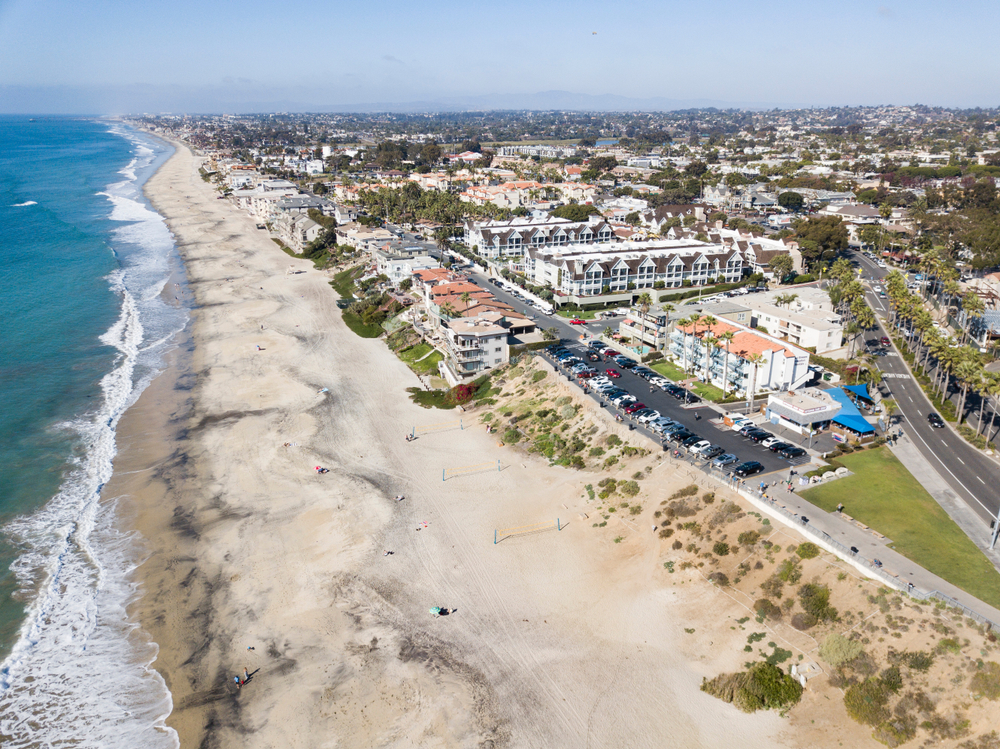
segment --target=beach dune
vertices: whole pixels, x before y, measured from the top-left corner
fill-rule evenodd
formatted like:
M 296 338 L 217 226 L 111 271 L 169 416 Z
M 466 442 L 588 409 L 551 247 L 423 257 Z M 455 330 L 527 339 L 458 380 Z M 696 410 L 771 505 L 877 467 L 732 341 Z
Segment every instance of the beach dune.
M 404 389 L 420 383 L 383 343 L 358 338 L 343 325 L 327 275 L 289 257 L 198 175 L 198 159 L 181 147 L 147 184 L 147 194 L 174 232 L 195 298 L 190 375 L 165 378 L 123 427 L 123 465 L 152 467 L 128 482 L 133 521 L 147 541 L 150 556 L 140 570 L 144 594 L 134 610 L 145 631 L 160 645 L 159 668 L 174 696 L 171 720 L 185 747 L 451 747 L 769 747 L 781 744 L 785 723 L 773 713 L 746 716 L 698 690 L 702 678 L 740 664 L 683 629 L 712 616 L 717 594 L 708 587 L 667 585 L 655 542 L 624 525 L 617 546 L 578 518 L 587 476 L 503 449 L 469 415 L 466 429 L 445 430 L 407 443 L 403 436 L 415 425 L 446 421 L 452 414 L 422 409 L 409 402 Z M 560 517 L 565 529 L 493 543 L 495 528 L 544 522 Z M 442 468 L 499 461 L 502 467 L 442 481 Z M 160 420 L 170 438 L 152 450 L 139 436 Z M 246 667 L 253 677 L 239 690 L 233 680 Z M 431 607 L 456 609 L 446 617 L 432 617 Z M 663 473 L 662 483 L 690 480 Z M 290 262 L 305 273 L 285 274 Z

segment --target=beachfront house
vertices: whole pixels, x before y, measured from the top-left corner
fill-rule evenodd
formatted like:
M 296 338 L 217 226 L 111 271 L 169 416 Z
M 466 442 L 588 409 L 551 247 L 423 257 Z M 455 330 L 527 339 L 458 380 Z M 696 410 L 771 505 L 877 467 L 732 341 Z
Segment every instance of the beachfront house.
M 452 387 L 463 382 L 469 382 L 488 370 L 506 363 L 509 359 L 508 329 L 491 320 L 478 318 L 458 318 L 448 320 L 441 330 L 445 347 L 446 356 L 439 364 L 440 373 Z

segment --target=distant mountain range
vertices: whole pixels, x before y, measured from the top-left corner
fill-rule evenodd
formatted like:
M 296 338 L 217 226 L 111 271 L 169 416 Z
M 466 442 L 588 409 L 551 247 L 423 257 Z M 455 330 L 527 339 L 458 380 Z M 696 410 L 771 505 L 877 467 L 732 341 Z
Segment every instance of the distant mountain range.
M 232 87 L 193 87 L 135 85 L 108 87 L 36 87 L 0 86 L 0 114 L 182 113 L 359 112 L 444 112 L 508 110 L 635 111 L 670 111 L 700 108 L 737 109 L 764 109 L 793 106 L 758 102 L 727 102 L 709 99 L 634 98 L 612 94 L 591 95 L 557 90 L 534 93 L 439 97 L 405 102 L 378 102 L 334 104 L 314 100 L 315 92 L 297 89 L 290 95 L 285 91 Z

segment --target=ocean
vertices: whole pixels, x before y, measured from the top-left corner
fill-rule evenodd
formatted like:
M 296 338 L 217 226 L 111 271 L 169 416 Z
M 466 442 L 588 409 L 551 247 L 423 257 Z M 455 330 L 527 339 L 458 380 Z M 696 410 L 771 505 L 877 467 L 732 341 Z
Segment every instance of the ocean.
M 172 154 L 172 147 L 116 121 L 62 118 L 0 117 L 0 418 L 0 741 L 5 749 L 71 744 L 83 747 L 176 747 L 177 735 L 162 724 L 172 707 L 169 691 L 150 665 L 157 647 L 138 636 L 124 612 L 137 593 L 130 575 L 139 560 L 135 538 L 115 528 L 116 502 L 99 494 L 111 475 L 118 419 L 163 367 L 163 358 L 188 320 L 181 263 L 166 225 L 141 194 L 142 183 Z

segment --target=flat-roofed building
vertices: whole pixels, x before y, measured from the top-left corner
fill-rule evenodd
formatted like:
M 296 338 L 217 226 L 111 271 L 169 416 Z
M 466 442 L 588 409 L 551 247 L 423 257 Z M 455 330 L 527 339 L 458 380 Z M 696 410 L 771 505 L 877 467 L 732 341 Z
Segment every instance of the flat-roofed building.
M 781 426 L 801 434 L 807 434 L 824 430 L 830 426 L 830 422 L 840 413 L 842 405 L 826 391 L 815 388 L 804 388 L 799 390 L 770 394 L 765 411 L 765 418 L 773 424 Z

